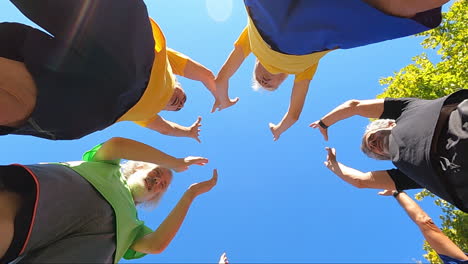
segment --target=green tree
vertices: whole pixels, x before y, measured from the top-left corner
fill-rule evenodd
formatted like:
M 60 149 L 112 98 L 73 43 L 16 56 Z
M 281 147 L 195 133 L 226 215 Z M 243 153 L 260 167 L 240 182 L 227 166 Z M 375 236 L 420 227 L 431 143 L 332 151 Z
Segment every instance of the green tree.
M 380 84 L 386 86 L 384 92 L 377 98 L 392 97 L 415 97 L 427 99 L 439 98 L 460 89 L 468 89 L 468 0 L 458 0 L 453 4 L 448 12 L 444 14 L 442 23 L 438 28 L 419 34 L 425 37 L 421 44 L 426 49 L 436 49 L 439 56 L 438 62 L 432 62 L 425 53 L 415 56 L 412 63 L 403 68 L 392 76 L 381 79 Z M 436 199 L 435 204 L 441 208 L 442 231 L 464 251 L 468 253 L 468 214 L 462 212 L 441 199 Z M 424 248 L 428 253 L 423 256 L 432 263 L 442 263 L 436 254 L 425 241 Z M 417 200 L 429 196 L 435 197 L 427 191 L 422 191 L 416 195 Z

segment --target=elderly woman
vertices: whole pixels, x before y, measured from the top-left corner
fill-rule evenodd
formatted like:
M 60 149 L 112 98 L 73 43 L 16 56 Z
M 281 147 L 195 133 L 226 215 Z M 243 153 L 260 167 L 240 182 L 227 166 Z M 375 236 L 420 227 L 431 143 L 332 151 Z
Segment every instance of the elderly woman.
M 452 241 L 437 227 L 427 213 L 423 211 L 421 207 L 404 192 L 395 190 L 391 191 L 386 190 L 378 194 L 388 196 L 393 195 L 400 205 L 405 211 L 411 219 L 418 227 L 426 240 L 432 248 L 439 256 L 443 263 L 448 264 L 457 264 L 468 263 L 468 255 L 465 253 Z
M 362 139 L 362 148 L 369 157 L 384 160 L 391 160 L 397 169 L 382 171 L 362 172 L 346 166 L 336 161 L 336 154 L 334 149 L 327 148 L 328 154 L 326 165 L 330 170 L 347 182 L 359 188 L 373 188 L 393 190 L 402 190 L 420 188 L 425 188 L 454 205 L 464 212 L 468 212 L 468 90 L 461 90 L 448 96 L 432 100 L 426 100 L 414 98 L 392 98 L 368 100 L 350 100 L 335 108 L 321 119 L 311 124 L 312 128 L 318 128 L 326 140 L 328 140 L 328 127 L 339 121 L 355 115 L 359 115 L 364 117 L 386 119 L 375 121 L 369 125 Z
M 192 202 L 199 195 L 210 190 L 216 184 L 217 178 L 216 170 L 211 180 L 191 185 L 168 216 L 154 232 L 138 219 L 136 205 L 154 204 L 158 202 L 171 182 L 172 176 L 170 169 L 181 171 L 194 164 L 204 165 L 209 160 L 199 157 L 175 158 L 151 147 L 132 140 L 121 138 L 113 138 L 85 153 L 82 161 L 76 162 L 24 165 L 0 166 L 0 233 L 3 237 L 0 241 L 0 251 L 1 263 L 7 263 L 13 260 L 19 263 L 117 263 L 121 258 L 132 259 L 162 252 L 169 244 L 182 224 Z M 139 160 L 120 164 L 121 158 Z
M 270 91 L 276 90 L 289 74 L 295 75 L 289 107 L 286 113 L 278 124 L 269 123 L 274 140 L 278 139 L 280 135 L 295 123 L 301 114 L 310 83 L 317 69 L 319 60 L 329 52 L 335 49 L 347 49 L 406 36 L 422 32 L 438 26 L 441 20 L 441 6 L 449 0 L 421 1 L 410 1 L 350 0 L 346 1 L 336 0 L 310 1 L 312 0 L 286 1 L 244 0 L 248 15 L 248 23 L 235 43 L 234 48 L 216 78 L 216 100 L 212 111 L 219 110 L 232 106 L 237 102 L 238 98 L 230 99 L 228 92 L 229 80 L 251 52 L 257 57 L 254 69 L 254 88 L 260 86 Z
M 105 0 L 95 1 L 79 0 L 73 1 L 51 0 L 40 1 L 12 0 L 11 2 L 26 16 L 46 31 L 15 23 L 0 23 L 0 134 L 24 134 L 50 139 L 76 139 L 105 128 L 119 121 L 134 121 L 141 125 L 168 135 L 190 137 L 199 141 L 198 135 L 201 118 L 188 128 L 165 120 L 158 115 L 161 110 L 176 111 L 182 108 L 186 100 L 185 93 L 176 80 L 174 74 L 201 81 L 211 91 L 215 90 L 214 75 L 208 69 L 184 55 L 167 48 L 165 38 L 160 28 L 154 21 L 149 19 L 146 7 L 142 0 Z

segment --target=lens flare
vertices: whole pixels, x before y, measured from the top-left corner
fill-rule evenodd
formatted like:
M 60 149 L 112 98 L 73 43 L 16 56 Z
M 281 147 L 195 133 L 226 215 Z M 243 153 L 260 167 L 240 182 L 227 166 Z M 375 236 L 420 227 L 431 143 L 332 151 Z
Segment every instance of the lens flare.
M 206 7 L 209 15 L 214 21 L 218 22 L 222 22 L 226 21 L 231 15 L 232 13 L 233 4 L 232 0 L 206 0 Z

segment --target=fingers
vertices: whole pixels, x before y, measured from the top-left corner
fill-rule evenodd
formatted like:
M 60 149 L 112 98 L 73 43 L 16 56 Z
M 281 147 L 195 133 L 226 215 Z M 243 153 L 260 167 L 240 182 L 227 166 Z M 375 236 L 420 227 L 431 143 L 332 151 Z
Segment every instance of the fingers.
M 213 171 L 213 175 L 211 179 L 209 180 L 212 181 L 213 181 L 215 185 L 217 183 L 218 177 L 218 173 L 217 169 L 214 169 Z
M 211 113 L 214 113 L 219 107 L 219 103 L 215 102 L 212 108 Z
M 201 143 L 201 141 L 198 136 L 194 137 L 194 139 L 199 143 Z
M 319 127 L 318 122 L 319 121 L 316 121 L 312 123 L 308 126 L 314 128 L 318 128 Z
M 192 156 L 185 158 L 185 159 L 188 165 L 200 165 L 202 166 L 209 162 L 210 161 L 206 158 L 202 157 L 193 157 Z
M 219 264 L 229 264 L 229 262 L 225 252 L 221 255 L 219 262 Z
M 328 154 L 328 155 L 335 156 L 336 156 L 336 152 L 335 148 L 326 147 L 325 149 L 327 150 Z
M 328 141 L 328 130 L 324 129 L 320 129 L 321 132 L 323 136 L 325 141 Z
M 199 116 L 198 117 L 194 124 L 192 125 L 197 126 L 201 126 L 200 121 L 201 123 L 202 118 L 203 117 Z

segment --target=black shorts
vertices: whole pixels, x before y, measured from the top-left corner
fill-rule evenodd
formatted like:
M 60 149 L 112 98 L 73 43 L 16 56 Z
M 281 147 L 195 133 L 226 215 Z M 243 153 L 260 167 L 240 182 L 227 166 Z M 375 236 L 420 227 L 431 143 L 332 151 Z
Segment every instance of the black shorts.
M 154 42 L 146 6 L 142 0 L 43 0 L 39 1 L 21 0 L 10 0 L 23 14 L 48 32 L 16 23 L 0 23 L 0 56 L 23 62 L 32 76 L 38 91 L 35 108 L 25 124 L 20 128 L 0 127 L 0 134 L 26 134 L 51 139 L 76 139 L 109 126 L 136 104 L 146 89 L 154 59 Z

